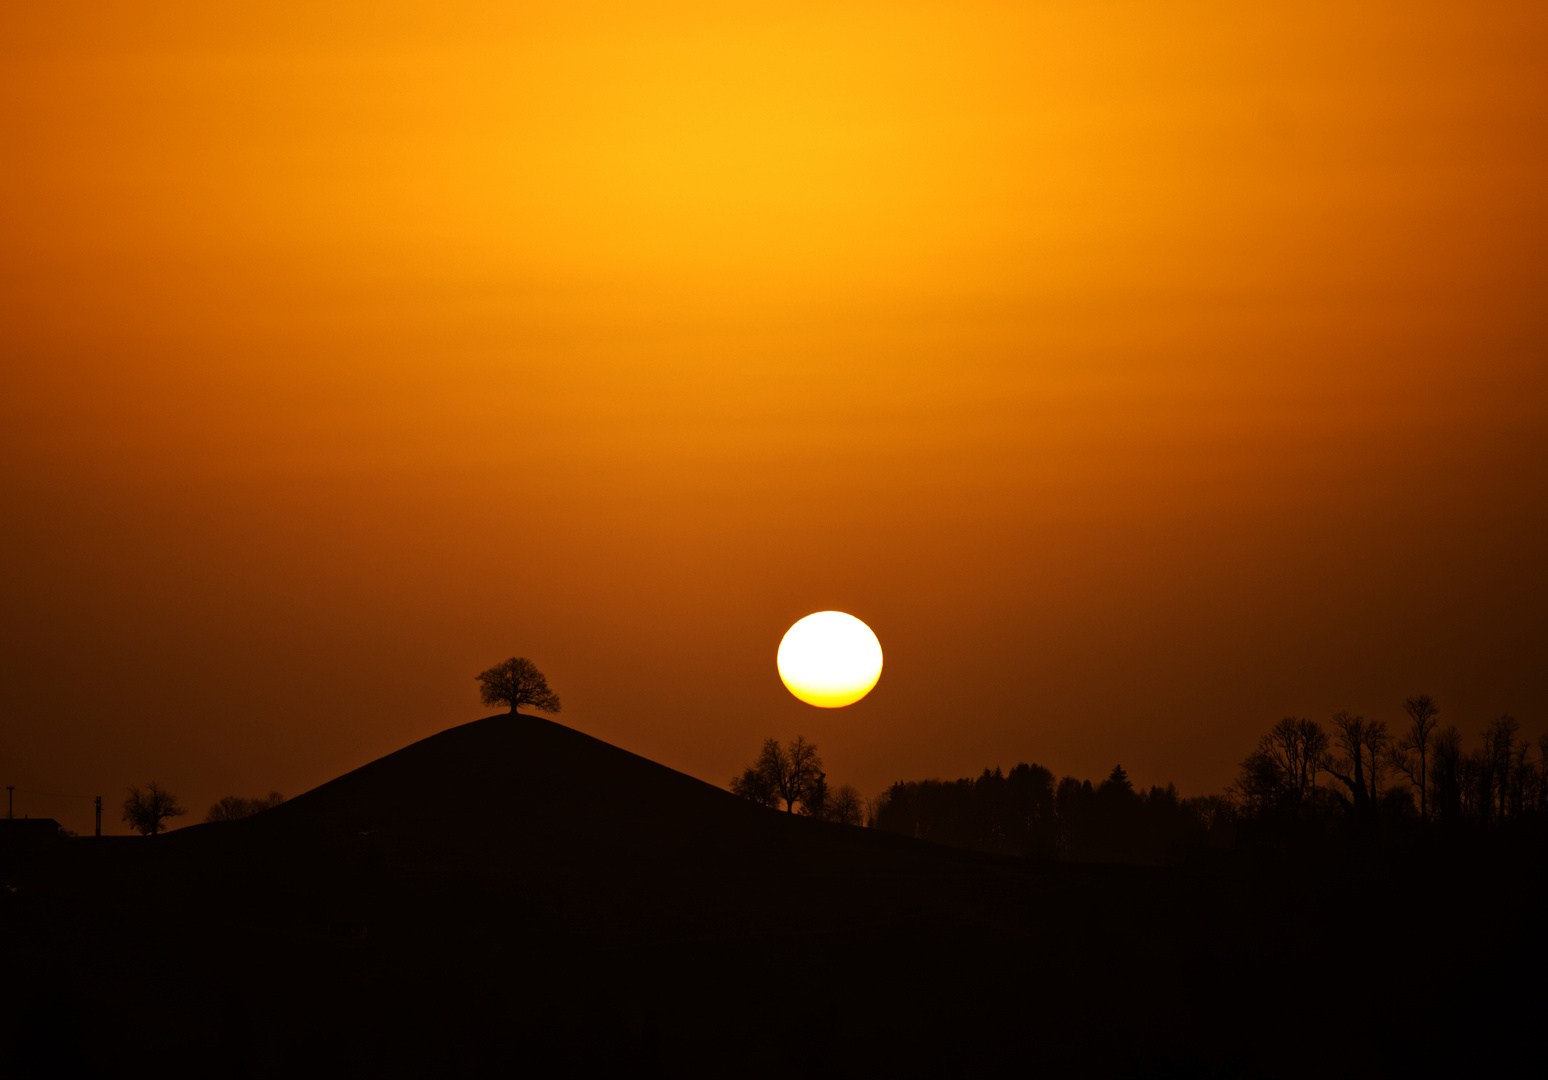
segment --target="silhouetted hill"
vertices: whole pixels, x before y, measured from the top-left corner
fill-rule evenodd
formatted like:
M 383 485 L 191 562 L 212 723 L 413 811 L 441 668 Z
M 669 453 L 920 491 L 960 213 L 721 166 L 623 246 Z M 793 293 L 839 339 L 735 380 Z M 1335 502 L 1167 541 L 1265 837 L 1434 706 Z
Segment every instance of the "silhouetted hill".
M 500 715 L 438 733 L 249 819 L 187 828 L 159 838 L 69 839 L 33 861 L 1 867 L 0 938 L 9 978 L 0 985 L 0 1075 L 19 1076 L 569 1075 L 574 1074 L 799 1076 L 946 1073 L 991 1064 L 1063 1075 L 1374 1076 L 1499 1065 L 1510 1033 L 1532 1024 L 1536 998 L 1503 989 L 1543 960 L 1543 862 L 1465 853 L 1428 861 L 1353 849 L 1301 862 L 1236 860 L 1205 867 L 1078 866 L 1022 862 L 781 814 L 547 720 Z
M 747 819 L 747 803 L 723 790 L 549 720 L 525 715 L 499 714 L 440 732 L 341 776 L 287 802 L 253 821 L 270 827 L 299 818 L 329 827 L 387 827 L 404 834 L 435 830 L 456 831 L 483 844 L 507 844 L 513 835 L 558 829 L 576 834 L 646 821 L 680 828 L 708 820 Z
M 1020 879 L 1017 864 L 849 826 L 831 824 L 760 807 L 712 785 L 546 719 L 505 713 L 440 732 L 246 820 L 180 830 L 166 840 L 249 865 L 351 866 L 419 881 L 455 879 L 480 888 L 501 890 L 554 921 L 594 934 L 621 925 L 697 920 L 731 931 L 759 919 L 761 925 L 815 925 L 849 921 L 842 906 L 791 902 L 792 894 L 811 893 L 819 880 L 827 890 L 866 890 L 865 919 L 876 919 L 879 905 L 898 918 L 920 906 L 915 890 L 886 888 L 891 877 L 917 875 L 926 866 L 951 865 L 949 882 Z

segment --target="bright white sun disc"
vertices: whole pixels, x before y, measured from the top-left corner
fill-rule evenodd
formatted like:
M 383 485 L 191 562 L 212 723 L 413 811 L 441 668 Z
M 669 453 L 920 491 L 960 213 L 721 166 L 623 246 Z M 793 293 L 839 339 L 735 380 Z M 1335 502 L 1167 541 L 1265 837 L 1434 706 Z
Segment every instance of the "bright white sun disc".
M 825 611 L 812 614 L 796 622 L 784 635 L 778 650 L 777 665 L 781 679 L 793 695 L 806 703 L 825 708 L 848 706 L 866 696 L 879 680 L 883 662 L 881 647 L 876 636 L 864 622 L 843 612 Z

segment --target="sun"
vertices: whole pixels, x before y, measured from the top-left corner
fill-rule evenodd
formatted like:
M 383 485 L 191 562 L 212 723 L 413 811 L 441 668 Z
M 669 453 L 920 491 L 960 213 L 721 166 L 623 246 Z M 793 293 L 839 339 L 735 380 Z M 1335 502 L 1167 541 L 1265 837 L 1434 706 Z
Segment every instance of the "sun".
M 883 663 L 882 651 L 876 635 L 864 622 L 843 612 L 823 610 L 796 621 L 785 634 L 778 649 L 777 664 L 781 679 L 794 696 L 806 703 L 823 708 L 836 708 L 850 705 L 866 696 L 879 680 Z

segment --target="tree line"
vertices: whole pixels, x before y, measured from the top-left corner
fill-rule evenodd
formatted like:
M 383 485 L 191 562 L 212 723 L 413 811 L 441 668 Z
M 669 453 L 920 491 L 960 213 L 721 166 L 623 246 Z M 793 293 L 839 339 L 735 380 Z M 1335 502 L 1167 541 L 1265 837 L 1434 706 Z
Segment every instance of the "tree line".
M 1190 848 L 1228 845 L 1233 837 L 1234 811 L 1229 799 L 1218 794 L 1183 798 L 1172 784 L 1137 790 L 1120 764 L 1097 784 L 1068 775 L 1058 779 L 1044 765 L 1021 763 L 1004 773 L 998 766 L 972 779 L 896 782 L 876 800 L 871 826 L 921 839 L 1000 854 L 1085 861 L 1160 862 L 1181 859 Z
M 1098 785 L 1067 776 L 1059 780 L 1044 766 L 1022 763 L 1007 771 L 986 769 L 977 779 L 900 781 L 869 801 L 852 785 L 830 786 L 815 746 L 799 736 L 786 745 L 767 738 L 757 760 L 731 781 L 731 791 L 763 806 L 825 820 L 880 829 L 929 841 L 1000 854 L 1036 857 L 1155 862 L 1178 856 L 1190 846 L 1229 844 L 1233 805 L 1225 796 L 1181 797 L 1173 785 L 1137 790 L 1119 765 Z
M 869 801 L 848 785 L 831 790 L 814 745 L 799 737 L 785 746 L 770 737 L 756 760 L 731 782 L 731 791 L 767 806 L 979 851 L 1033 858 L 1152 863 L 1181 861 L 1197 851 L 1299 837 L 1389 836 L 1404 832 L 1507 828 L 1522 822 L 1548 823 L 1548 732 L 1532 743 L 1515 717 L 1503 715 L 1483 728 L 1479 745 L 1469 747 L 1456 725 L 1440 726 L 1441 707 L 1427 694 L 1404 701 L 1400 727 L 1340 711 L 1327 724 L 1292 716 L 1276 722 L 1241 763 L 1235 780 L 1224 793 L 1182 797 L 1173 784 L 1137 789 L 1119 764 L 1100 783 L 1062 776 L 1041 765 L 1021 763 L 1007 771 L 986 768 L 978 777 L 900 781 Z
M 1312 719 L 1287 717 L 1275 724 L 1243 762 L 1231 792 L 1243 817 L 1266 826 L 1318 828 L 1345 826 L 1361 829 L 1496 827 L 1548 816 L 1548 732 L 1539 737 L 1534 746 L 1515 717 L 1503 714 L 1481 730 L 1479 744 L 1469 749 L 1456 725 L 1439 726 L 1440 706 L 1427 694 L 1404 701 L 1405 723 L 1392 731 L 1385 722 L 1343 712 L 1334 713 L 1327 728 Z

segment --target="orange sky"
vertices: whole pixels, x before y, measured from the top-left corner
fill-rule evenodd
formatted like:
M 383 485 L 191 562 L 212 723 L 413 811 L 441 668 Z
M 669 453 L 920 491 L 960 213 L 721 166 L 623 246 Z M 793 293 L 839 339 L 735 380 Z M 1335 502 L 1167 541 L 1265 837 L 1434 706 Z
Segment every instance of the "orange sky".
M 1024 760 L 1091 777 L 1121 761 L 1137 781 L 1217 791 L 1274 719 L 1346 708 L 1395 722 L 1402 697 L 1427 690 L 1469 737 L 1501 711 L 1547 728 L 1548 577 L 1542 559 L 1548 515 L 1548 9 L 1539 4 L 1304 3 L 1276 11 L 1216 3 L 617 5 L 277 5 L 242 13 L 192 3 L 47 5 L 26 0 L 0 8 L 0 498 L 0 769 L 19 789 L 106 795 L 156 778 L 201 814 L 220 795 L 299 791 L 442 727 L 481 715 L 473 674 L 510 655 L 531 656 L 566 702 L 560 721 L 720 784 L 771 734 L 815 739 L 834 779 L 873 793 L 895 779 L 963 775 Z M 873 695 L 846 711 L 803 707 L 778 682 L 774 649 L 795 618 L 830 607 L 861 616 L 880 635 L 888 665 Z M 17 809 L 89 829 L 89 803 L 18 796 Z

